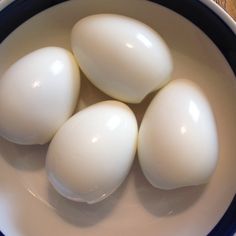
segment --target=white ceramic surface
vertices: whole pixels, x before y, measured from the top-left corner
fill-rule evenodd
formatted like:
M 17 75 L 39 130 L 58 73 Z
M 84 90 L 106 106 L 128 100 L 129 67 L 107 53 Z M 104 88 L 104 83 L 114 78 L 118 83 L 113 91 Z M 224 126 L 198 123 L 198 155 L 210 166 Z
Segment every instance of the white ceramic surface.
M 27 53 L 35 49 L 45 46 L 60 46 L 70 49 L 70 31 L 74 24 L 81 18 L 90 14 L 105 13 L 112 13 L 123 14 L 140 20 L 157 30 L 170 46 L 174 61 L 174 69 L 173 78 L 188 78 L 195 82 L 202 88 L 211 104 L 215 115 L 219 137 L 220 153 L 219 162 L 210 183 L 206 186 L 186 188 L 170 191 L 162 191 L 151 187 L 144 178 L 136 162 L 129 177 L 116 193 L 101 203 L 90 206 L 74 203 L 59 196 L 47 182 L 44 165 L 47 146 L 24 147 L 12 144 L 2 139 L 0 141 L 0 229 L 7 235 L 14 236 L 69 235 L 171 235 L 205 235 L 216 224 L 227 208 L 232 199 L 236 189 L 235 157 L 236 149 L 235 145 L 236 135 L 235 121 L 236 117 L 235 105 L 236 95 L 236 87 L 235 78 L 231 69 L 220 52 L 204 34 L 187 20 L 167 9 L 150 2 L 130 0 L 128 6 L 126 1 L 98 0 L 100 1 L 84 0 L 82 1 L 70 1 L 47 10 L 29 20 L 9 36 L 0 46 L 0 75 L 6 70 L 8 66 Z M 87 81 L 83 78 L 80 100 L 78 106 L 80 108 L 109 98 L 96 89 Z M 149 102 L 150 98 L 139 105 L 132 105 L 140 122 L 145 108 Z
M 0 0 L 0 11 L 4 9 L 6 7 L 12 2 L 15 0 Z

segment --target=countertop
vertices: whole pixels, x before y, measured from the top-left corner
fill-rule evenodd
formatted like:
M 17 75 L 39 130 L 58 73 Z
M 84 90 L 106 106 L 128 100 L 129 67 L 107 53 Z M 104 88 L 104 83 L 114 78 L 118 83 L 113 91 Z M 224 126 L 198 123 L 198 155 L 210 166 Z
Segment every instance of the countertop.
M 236 19 L 236 0 L 213 0 L 216 2 L 230 14 L 234 19 L 235 21 Z

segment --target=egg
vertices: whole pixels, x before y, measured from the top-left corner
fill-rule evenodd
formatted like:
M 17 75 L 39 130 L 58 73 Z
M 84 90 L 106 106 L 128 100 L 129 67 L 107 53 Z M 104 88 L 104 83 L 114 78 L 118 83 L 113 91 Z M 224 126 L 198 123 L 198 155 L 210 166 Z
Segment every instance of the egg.
M 65 197 L 74 201 L 85 202 L 90 204 L 98 202 L 104 199 L 114 192 L 121 184 L 129 172 L 134 159 L 137 143 L 137 137 L 138 133 L 137 122 L 134 114 L 127 105 L 117 101 L 105 101 L 90 106 L 79 112 L 69 119 L 59 130 L 54 137 L 50 145 L 46 158 L 46 168 L 49 180 L 56 190 Z
M 207 183 L 213 173 L 217 163 L 218 157 L 218 139 L 215 119 L 209 103 L 206 97 L 200 88 L 194 83 L 184 79 L 179 79 L 171 82 L 162 90 L 155 97 L 148 108 L 145 114 L 140 128 L 138 140 L 138 152 L 139 160 L 143 173 L 151 184 L 155 187 L 163 189 L 173 189 L 186 186 L 198 185 Z
M 9 67 L 0 80 L 0 136 L 15 143 L 27 145 L 34 144 L 44 144 L 51 140 L 51 139 L 58 129 L 73 113 L 76 105 L 80 87 L 80 76 L 77 64 L 74 59 L 73 55 L 68 51 L 62 48 L 56 47 L 45 47 L 32 52 L 23 57 Z
M 79 21 L 72 29 L 71 40 L 73 52 L 79 63 L 81 68 L 90 81 L 98 88 L 115 99 L 131 103 L 139 103 L 151 92 L 158 89 L 168 82 L 173 68 L 171 54 L 166 44 L 158 33 L 148 26 L 143 23 L 131 18 L 125 16 L 112 14 L 99 14 L 85 17 Z

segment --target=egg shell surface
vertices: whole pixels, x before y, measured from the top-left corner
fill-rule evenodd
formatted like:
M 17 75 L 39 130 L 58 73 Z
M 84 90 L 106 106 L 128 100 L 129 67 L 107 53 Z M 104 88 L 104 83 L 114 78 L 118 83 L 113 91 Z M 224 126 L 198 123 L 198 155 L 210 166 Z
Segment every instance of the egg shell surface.
M 80 86 L 80 76 L 77 63 L 76 63 L 72 54 L 68 51 L 62 48 L 56 47 L 47 47 L 39 49 L 28 54 L 20 59 L 11 66 L 7 70 L 0 79 L 0 136 L 15 143 L 28 145 L 33 144 L 44 144 L 49 142 L 58 129 L 73 113 L 77 102 Z
M 136 151 L 138 130 L 136 118 L 128 106 L 120 102 L 114 101 L 104 101 L 91 106 L 77 113 L 66 122 L 57 133 L 50 144 L 46 159 L 46 167 L 49 180 L 57 191 L 66 198 L 76 201 L 82 202 L 86 202 L 91 204 L 102 200 L 114 192 L 121 184 L 128 174 L 134 159 Z
M 218 158 L 218 141 L 216 125 L 213 113 L 209 103 L 206 97 L 199 87 L 194 83 L 183 79 L 172 81 L 162 90 L 157 94 L 151 103 L 146 112 L 140 128 L 138 142 L 138 152 L 139 160 L 143 173 L 151 184 L 156 187 L 163 189 L 173 189 L 186 186 L 197 185 L 203 184 L 208 182 L 210 177 L 215 169 Z
M 91 82 L 102 91 L 114 98 L 119 100 L 131 103 L 139 103 L 151 92 L 158 89 L 168 82 L 170 78 L 173 66 L 170 52 L 166 44 L 159 34 L 150 27 L 139 21 L 125 16 L 112 14 L 99 14 L 88 16 L 82 19 L 73 27 L 71 37 L 72 50 L 79 63 L 81 68 Z

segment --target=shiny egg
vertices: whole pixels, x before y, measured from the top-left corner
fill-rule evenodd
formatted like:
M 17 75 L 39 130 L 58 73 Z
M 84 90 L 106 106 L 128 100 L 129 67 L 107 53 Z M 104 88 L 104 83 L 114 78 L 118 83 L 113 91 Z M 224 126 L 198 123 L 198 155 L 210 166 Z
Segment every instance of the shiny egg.
M 173 189 L 186 186 L 197 185 L 203 184 L 208 182 L 216 167 L 218 156 L 218 139 L 215 118 L 208 100 L 200 88 L 194 83 L 184 79 L 180 79 L 171 82 L 155 96 L 145 114 L 140 128 L 138 142 L 138 152 L 139 160 L 143 173 L 151 184 L 157 188 L 166 189 Z
M 105 93 L 116 99 L 126 102 L 133 103 L 139 103 L 151 92 L 160 88 L 169 81 L 173 66 L 170 51 L 164 41 L 159 34 L 147 25 L 134 19 L 125 16 L 112 14 L 99 14 L 85 17 L 76 23 L 72 30 L 71 38 L 72 50 L 79 63 L 82 70 L 91 82 L 97 87 Z
M 73 113 L 77 102 L 80 86 L 80 76 L 77 64 L 74 59 L 73 55 L 68 51 L 62 48 L 54 47 L 46 47 L 34 51 L 23 57 L 9 67 L 0 80 L 0 136 L 15 143 L 28 145 L 33 144 L 44 144 L 49 142 L 58 129 Z
M 49 180 L 55 189 L 63 196 L 71 200 L 81 202 L 85 202 L 90 204 L 98 202 L 106 198 L 114 192 L 121 184 L 127 176 L 132 165 L 136 151 L 138 130 L 137 123 L 135 116 L 128 106 L 120 102 L 114 101 L 106 101 L 95 104 L 80 111 L 69 119 L 58 131 L 50 143 L 48 152 L 46 158 L 46 168 Z

